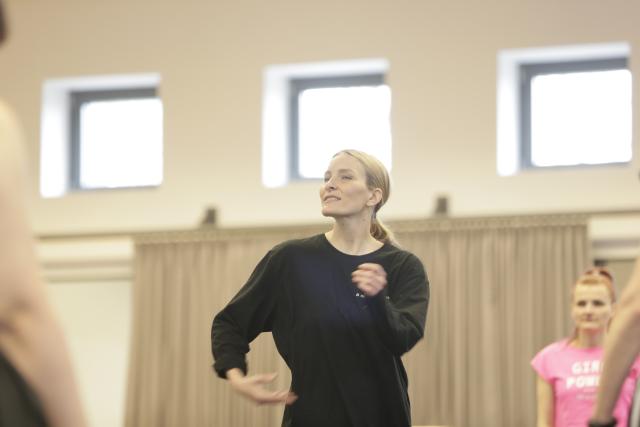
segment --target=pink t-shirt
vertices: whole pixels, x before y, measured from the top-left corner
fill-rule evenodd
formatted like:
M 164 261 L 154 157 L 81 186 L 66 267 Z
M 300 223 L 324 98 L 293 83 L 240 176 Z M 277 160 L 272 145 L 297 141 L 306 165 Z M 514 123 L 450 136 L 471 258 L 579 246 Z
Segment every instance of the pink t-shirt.
M 594 405 L 602 366 L 601 360 L 603 351 L 602 347 L 584 349 L 570 346 L 566 339 L 549 345 L 540 351 L 531 362 L 535 371 L 552 386 L 555 400 L 554 404 L 555 418 L 554 427 L 582 427 L 586 426 Z M 615 407 L 614 414 L 620 426 L 626 426 L 635 388 L 636 380 L 640 373 L 640 357 L 634 363 L 626 380 L 623 385 L 619 399 Z

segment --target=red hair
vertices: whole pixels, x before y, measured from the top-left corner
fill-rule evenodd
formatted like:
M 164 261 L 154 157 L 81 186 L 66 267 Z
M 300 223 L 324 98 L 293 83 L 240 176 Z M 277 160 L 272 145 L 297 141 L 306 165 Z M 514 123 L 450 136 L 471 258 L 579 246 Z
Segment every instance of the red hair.
M 604 267 L 594 267 L 585 271 L 574 284 L 572 290 L 572 296 L 576 286 L 581 285 L 604 285 L 608 291 L 613 304 L 616 300 L 616 295 L 613 276 L 609 270 Z

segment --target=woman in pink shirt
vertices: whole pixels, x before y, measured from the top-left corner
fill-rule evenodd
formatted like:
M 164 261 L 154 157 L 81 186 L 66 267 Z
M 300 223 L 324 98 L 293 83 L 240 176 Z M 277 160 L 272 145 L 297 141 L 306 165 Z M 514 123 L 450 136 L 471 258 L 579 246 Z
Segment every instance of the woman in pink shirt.
M 604 341 L 609 322 L 614 311 L 615 295 L 612 275 L 604 268 L 595 268 L 586 272 L 578 279 L 573 288 L 571 314 L 575 324 L 575 330 L 571 337 L 548 345 L 535 356 L 531 363 L 538 376 L 537 383 L 537 427 L 585 427 L 594 405 L 602 365 L 601 361 Z M 626 426 L 636 380 L 640 372 L 640 361 L 636 360 L 625 382 L 615 410 L 615 416 L 620 426 Z

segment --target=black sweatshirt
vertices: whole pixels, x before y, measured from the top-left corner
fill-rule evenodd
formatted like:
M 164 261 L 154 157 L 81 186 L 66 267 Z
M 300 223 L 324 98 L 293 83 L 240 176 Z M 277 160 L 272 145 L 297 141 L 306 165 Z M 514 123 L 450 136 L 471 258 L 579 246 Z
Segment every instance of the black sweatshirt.
M 47 425 L 42 408 L 38 399 L 30 387 L 5 356 L 0 351 L 0 427 L 46 427 Z
M 260 261 L 247 282 L 233 299 L 214 319 L 211 333 L 215 372 L 223 379 L 229 369 L 238 368 L 247 373 L 245 355 L 249 350 L 249 344 L 261 332 L 272 331 L 276 347 L 292 372 L 291 389 L 299 398 L 284 410 L 283 427 L 410 427 L 410 411 L 407 377 L 400 356 L 412 348 L 423 335 L 429 297 L 429 286 L 422 263 L 413 254 L 388 244 L 369 254 L 358 256 L 342 253 L 329 243 L 323 233 L 309 238 L 285 242 L 275 247 Z M 351 274 L 361 263 L 378 263 L 387 273 L 387 287 L 375 297 L 363 297 L 351 279 Z

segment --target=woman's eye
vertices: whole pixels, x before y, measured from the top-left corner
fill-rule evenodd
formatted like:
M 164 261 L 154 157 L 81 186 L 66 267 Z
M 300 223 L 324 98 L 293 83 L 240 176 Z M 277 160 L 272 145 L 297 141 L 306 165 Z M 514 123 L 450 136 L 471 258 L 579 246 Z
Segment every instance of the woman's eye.
M 580 307 L 583 307 L 587 304 L 583 301 L 578 301 L 576 305 Z
M 354 177 L 350 176 L 344 175 L 346 176 L 342 176 L 342 179 L 349 180 L 354 179 L 352 178 Z
M 594 300 L 593 305 L 598 306 L 603 306 L 604 304 L 604 302 L 600 301 L 595 301 Z

